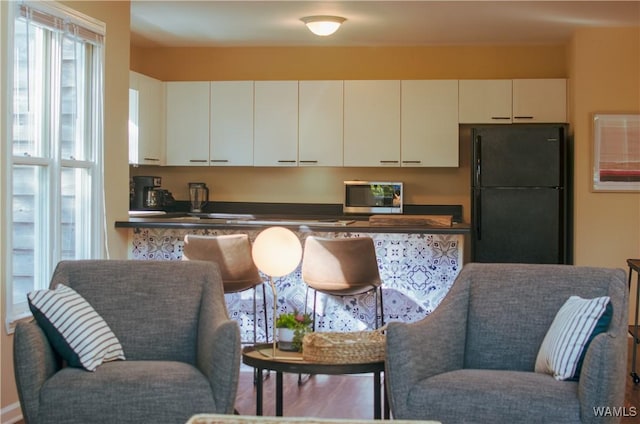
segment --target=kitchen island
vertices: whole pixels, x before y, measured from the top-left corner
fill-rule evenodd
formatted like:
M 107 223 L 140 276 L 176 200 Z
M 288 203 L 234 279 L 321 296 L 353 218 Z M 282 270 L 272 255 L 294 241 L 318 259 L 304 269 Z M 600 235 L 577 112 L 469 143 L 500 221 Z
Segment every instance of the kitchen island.
M 128 257 L 137 260 L 181 260 L 184 234 L 216 235 L 246 233 L 252 241 L 263 230 L 271 226 L 283 226 L 293 230 L 303 243 L 308 235 L 333 238 L 370 237 L 374 240 L 383 287 L 385 322 L 394 321 L 414 322 L 432 312 L 449 290 L 463 263 L 463 240 L 470 227 L 466 224 L 455 223 L 448 227 L 373 225 L 365 219 L 351 219 L 347 217 L 316 217 L 228 214 L 208 214 L 204 216 L 190 216 L 186 214 L 169 214 L 158 217 L 133 218 L 115 223 L 116 227 L 128 231 L 129 245 Z M 375 323 L 376 309 L 375 295 L 371 294 L 341 298 L 319 294 L 316 327 L 322 331 L 348 331 L 372 329 Z M 292 274 L 276 280 L 279 313 L 296 310 L 312 310 L 312 292 L 306 297 L 306 286 L 301 277 L 301 271 L 299 266 Z M 253 340 L 253 291 L 226 295 L 229 315 L 240 322 L 243 340 Z M 262 290 L 257 290 L 258 341 L 265 341 L 262 305 Z M 273 311 L 272 295 L 267 289 L 267 312 Z M 269 314 L 269 334 L 273 317 Z

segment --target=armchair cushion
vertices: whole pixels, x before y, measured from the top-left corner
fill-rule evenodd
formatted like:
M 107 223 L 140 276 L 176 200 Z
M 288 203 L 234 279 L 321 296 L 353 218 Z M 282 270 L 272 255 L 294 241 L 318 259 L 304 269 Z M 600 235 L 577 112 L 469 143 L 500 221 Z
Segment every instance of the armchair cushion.
M 609 296 L 604 296 L 592 299 L 584 299 L 578 296 L 571 296 L 563 305 L 556 315 L 543 341 L 536 360 L 535 371 L 550 374 L 557 380 L 578 379 L 582 362 L 589 344 L 596 335 L 606 331 L 611 320 L 612 310 Z
M 409 395 L 408 402 L 412 411 L 426 410 L 424 416 L 431 416 L 445 423 L 520 423 L 524 424 L 548 422 L 559 423 L 576 423 L 580 421 L 580 408 L 578 400 L 578 382 L 558 382 L 549 375 L 522 371 L 465 369 L 442 373 L 419 382 Z M 553 411 L 553 420 L 549 419 L 549 411 Z M 411 416 L 412 419 L 423 418 L 419 416 Z
M 184 423 L 194 413 L 200 411 L 217 411 L 216 404 L 213 398 L 210 381 L 197 369 L 185 363 L 174 361 L 126 361 L 105 363 L 92 374 L 80 369 L 68 367 L 63 369 L 46 381 L 41 390 L 39 414 L 43 423 L 103 423 Z M 69 418 L 69 409 L 60 407 L 68 404 L 71 398 L 76 406 L 72 407 L 73 419 Z
M 125 358 L 121 344 L 107 323 L 83 297 L 70 287 L 60 284 L 53 290 L 38 290 L 28 293 L 28 302 L 35 319 L 43 329 L 53 347 L 69 366 L 81 368 L 93 372 L 101 363 Z

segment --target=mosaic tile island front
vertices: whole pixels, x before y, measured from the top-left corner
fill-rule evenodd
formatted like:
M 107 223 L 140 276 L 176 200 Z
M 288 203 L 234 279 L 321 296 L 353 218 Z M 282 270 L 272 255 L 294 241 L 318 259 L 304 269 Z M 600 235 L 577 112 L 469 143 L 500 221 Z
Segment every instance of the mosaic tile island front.
M 334 238 L 371 237 L 374 241 L 382 284 L 385 322 L 395 321 L 412 322 L 422 319 L 435 309 L 447 293 L 463 265 L 463 247 L 464 231 L 440 231 L 398 232 L 398 228 L 388 233 L 383 228 L 360 231 L 357 227 L 350 230 L 344 227 L 315 229 L 304 226 L 288 227 L 297 234 L 303 246 L 305 237 L 311 235 Z M 244 227 L 217 225 L 148 225 L 128 222 L 128 229 L 129 248 L 128 257 L 135 260 L 182 260 L 183 237 L 187 234 L 216 235 L 240 233 L 248 234 L 252 242 L 265 226 Z M 374 329 L 378 313 L 374 292 L 362 295 L 341 297 L 318 294 L 318 303 L 316 311 L 316 331 L 352 331 Z M 259 289 L 225 295 L 230 317 L 239 322 L 243 341 L 254 342 L 254 317 L 258 342 L 265 341 L 271 337 L 273 314 L 273 296 L 270 289 Z M 302 280 L 300 266 L 291 274 L 275 280 L 277 295 L 276 299 L 278 314 L 296 310 L 312 312 L 313 307 L 313 294 Z M 268 320 L 265 334 L 263 293 L 266 293 L 266 303 Z M 254 294 L 257 309 L 254 315 Z M 264 275 L 264 281 L 268 283 L 268 277 Z

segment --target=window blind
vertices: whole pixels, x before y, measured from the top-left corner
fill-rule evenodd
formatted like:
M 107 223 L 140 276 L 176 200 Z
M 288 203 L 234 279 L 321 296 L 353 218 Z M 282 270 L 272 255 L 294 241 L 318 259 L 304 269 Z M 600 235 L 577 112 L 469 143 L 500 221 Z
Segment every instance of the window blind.
M 35 8 L 31 7 L 27 4 L 20 4 L 20 16 L 31 22 L 33 22 L 54 31 L 59 31 L 67 34 L 71 34 L 75 37 L 91 44 L 100 45 L 104 45 L 104 31 L 97 24 L 95 28 L 90 28 L 86 21 L 82 24 L 75 22 L 68 16 L 62 17 L 57 15 L 53 12 L 39 8 Z

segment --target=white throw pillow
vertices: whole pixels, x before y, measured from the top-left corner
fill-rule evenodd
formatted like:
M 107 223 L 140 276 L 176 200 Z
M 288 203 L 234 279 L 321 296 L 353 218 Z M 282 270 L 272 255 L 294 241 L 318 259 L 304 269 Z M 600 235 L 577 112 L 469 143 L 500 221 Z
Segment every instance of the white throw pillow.
M 539 350 L 535 365 L 535 372 L 551 374 L 557 380 L 577 379 L 586 350 L 593 337 L 608 328 L 612 313 L 612 307 L 607 308 L 611 298 L 607 296 L 590 299 L 584 299 L 578 296 L 571 296 L 560 309 L 557 313 L 545 337 Z
M 67 362 L 70 366 L 83 368 L 89 371 L 93 371 L 104 362 L 121 359 L 125 359 L 123 349 L 119 341 L 106 322 L 84 298 L 74 290 L 60 283 L 55 290 L 39 290 L 33 291 L 28 294 L 29 305 L 35 319 L 44 331 L 54 348 Z

